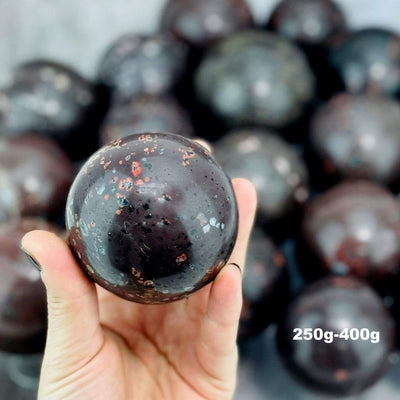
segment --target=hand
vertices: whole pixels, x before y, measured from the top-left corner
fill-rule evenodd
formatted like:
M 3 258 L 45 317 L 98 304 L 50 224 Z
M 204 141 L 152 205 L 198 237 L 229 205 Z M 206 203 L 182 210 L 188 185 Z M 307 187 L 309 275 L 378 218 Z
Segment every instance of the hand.
M 184 300 L 164 305 L 142 305 L 129 302 L 114 295 L 89 281 L 76 262 L 67 244 L 53 234 L 42 231 L 29 232 L 22 240 L 22 246 L 42 267 L 42 278 L 47 289 L 49 326 L 38 396 L 39 400 L 165 400 L 193 400 L 202 399 L 217 400 L 232 399 L 235 387 L 238 357 L 236 339 L 242 302 L 241 281 L 241 271 L 232 262 L 244 267 L 246 249 L 256 209 L 256 195 L 253 186 L 245 179 L 235 179 L 233 183 L 239 207 L 239 232 L 237 242 L 230 260 L 213 282 Z

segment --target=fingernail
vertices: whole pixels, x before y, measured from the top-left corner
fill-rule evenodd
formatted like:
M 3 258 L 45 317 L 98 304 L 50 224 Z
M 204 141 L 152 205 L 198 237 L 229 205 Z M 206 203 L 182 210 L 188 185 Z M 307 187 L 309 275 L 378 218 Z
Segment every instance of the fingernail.
M 229 263 L 229 265 L 232 265 L 238 268 L 240 272 L 240 273 L 243 277 L 243 273 L 242 270 L 238 264 L 234 263 Z
M 36 260 L 21 246 L 21 251 L 25 254 L 27 258 L 34 267 L 40 272 L 42 271 L 41 267 L 40 266 Z

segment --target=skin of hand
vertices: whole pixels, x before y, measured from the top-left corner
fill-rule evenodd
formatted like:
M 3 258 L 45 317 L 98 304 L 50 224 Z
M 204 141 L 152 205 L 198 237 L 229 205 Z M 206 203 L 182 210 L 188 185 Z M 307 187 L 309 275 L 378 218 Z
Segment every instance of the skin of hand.
M 43 231 L 32 231 L 22 239 L 22 248 L 35 259 L 42 269 L 42 278 L 47 290 L 48 306 L 48 334 L 40 381 L 38 400 L 219 400 L 232 399 L 235 390 L 238 355 L 236 340 L 242 303 L 241 272 L 232 262 L 244 267 L 246 250 L 254 218 L 256 206 L 256 195 L 253 185 L 244 179 L 234 179 L 233 184 L 239 208 L 239 231 L 236 244 L 230 259 L 214 281 L 186 299 L 163 305 L 142 305 L 123 300 L 91 282 L 77 264 L 68 245 L 54 234 Z

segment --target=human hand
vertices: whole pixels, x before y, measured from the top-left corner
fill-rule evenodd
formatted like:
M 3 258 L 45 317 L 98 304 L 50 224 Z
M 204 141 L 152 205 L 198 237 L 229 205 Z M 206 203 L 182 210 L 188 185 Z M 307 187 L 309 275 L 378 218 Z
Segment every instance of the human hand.
M 40 265 L 48 299 L 48 334 L 38 394 L 38 400 L 166 400 L 193 400 L 202 399 L 217 400 L 232 399 L 235 387 L 238 357 L 236 339 L 242 302 L 241 273 L 235 265 L 244 267 L 246 250 L 256 208 L 256 194 L 253 186 L 245 179 L 234 179 L 233 183 L 239 210 L 239 231 L 236 245 L 229 261 L 213 282 L 184 300 L 163 305 L 145 305 L 129 302 L 118 297 L 89 281 L 76 262 L 67 244 L 53 234 L 43 231 L 32 231 L 22 239 L 22 247 Z

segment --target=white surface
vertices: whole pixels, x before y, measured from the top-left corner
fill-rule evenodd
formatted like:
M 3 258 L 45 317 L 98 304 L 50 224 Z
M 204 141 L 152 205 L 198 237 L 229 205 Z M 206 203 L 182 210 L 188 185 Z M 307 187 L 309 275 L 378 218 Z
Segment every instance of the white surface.
M 12 67 L 20 62 L 39 57 L 59 60 L 75 66 L 80 72 L 89 77 L 94 76 L 98 60 L 107 45 L 120 35 L 129 31 L 140 32 L 150 32 L 157 29 L 160 12 L 166 0 L 0 0 L 0 84 L 6 82 Z M 344 8 L 352 26 L 357 27 L 371 25 L 378 25 L 390 27 L 400 32 L 400 0 L 336 0 Z M 248 0 L 258 23 L 265 22 L 272 8 L 278 0 Z

